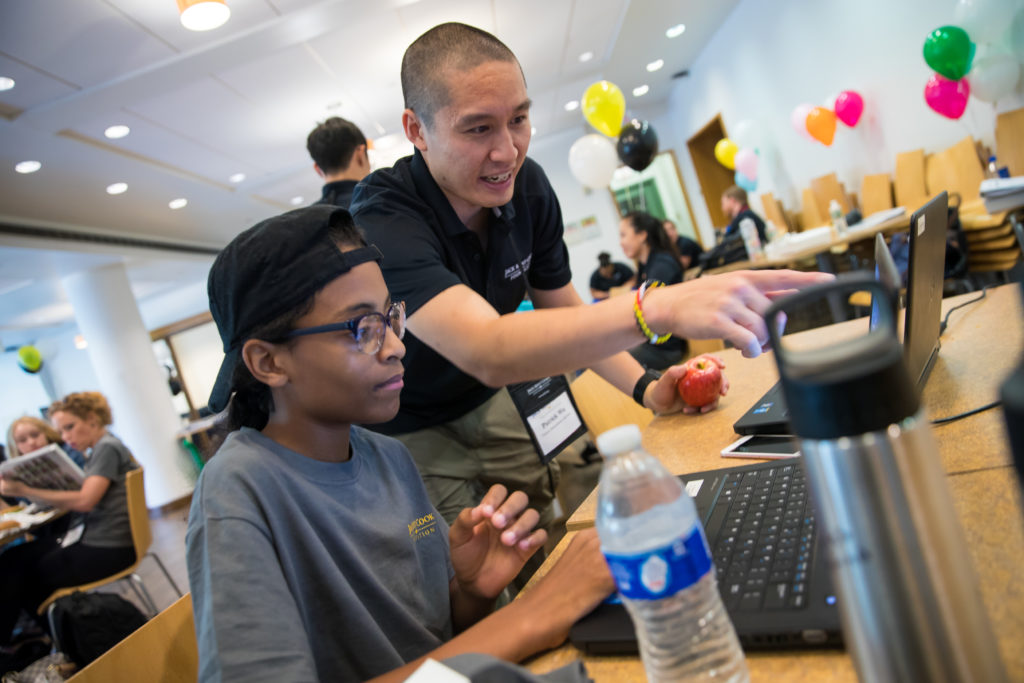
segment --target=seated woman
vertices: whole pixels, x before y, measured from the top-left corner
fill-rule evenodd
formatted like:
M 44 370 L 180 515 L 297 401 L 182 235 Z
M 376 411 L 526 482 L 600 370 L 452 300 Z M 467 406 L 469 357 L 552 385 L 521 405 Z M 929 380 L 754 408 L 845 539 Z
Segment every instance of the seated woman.
M 7 457 L 11 458 L 27 454 L 51 444 L 57 444 L 80 468 L 85 466 L 85 458 L 83 454 L 62 441 L 58 432 L 49 424 L 43 420 L 32 416 L 22 416 L 14 421 L 9 428 L 7 436 Z
M 0 495 L 21 497 L 82 514 L 80 523 L 73 525 L 63 538 L 46 537 L 11 548 L 0 555 L 0 641 L 7 642 L 21 610 L 34 614 L 40 604 L 56 589 L 100 580 L 130 566 L 135 559 L 126 499 L 125 474 L 138 466 L 124 444 L 105 430 L 112 421 L 111 411 L 105 398 L 97 392 L 71 393 L 50 407 L 50 415 L 67 444 L 86 455 L 85 478 L 80 489 L 70 491 L 32 488 L 14 479 L 0 478 Z
M 645 212 L 629 212 L 620 221 L 620 245 L 626 256 L 635 260 L 637 264 L 636 282 L 638 286 L 652 286 L 652 280 L 668 285 L 682 282 L 684 273 L 676 246 L 669 238 L 661 220 Z M 630 353 L 646 369 L 663 370 L 682 361 L 687 351 L 686 340 L 673 336 L 660 345 L 645 343 L 630 349 Z
M 366 245 L 346 210 L 319 204 L 264 221 L 236 237 L 219 255 L 208 278 L 211 310 L 227 352 L 208 405 L 217 412 L 227 408 L 231 433 L 202 471 L 193 496 L 186 542 L 199 648 L 199 681 L 306 681 L 405 680 L 428 656 L 438 660 L 472 651 L 514 661 L 563 642 L 571 625 L 615 588 L 593 529 L 579 533 L 550 572 L 511 604 L 494 611 L 495 599 L 548 538 L 525 494 L 494 485 L 476 507 L 463 509 L 450 527 L 431 503 L 408 450 L 398 441 L 355 425 L 386 422 L 397 414 L 403 381 L 404 304 L 392 301 L 379 267 L 380 251 Z

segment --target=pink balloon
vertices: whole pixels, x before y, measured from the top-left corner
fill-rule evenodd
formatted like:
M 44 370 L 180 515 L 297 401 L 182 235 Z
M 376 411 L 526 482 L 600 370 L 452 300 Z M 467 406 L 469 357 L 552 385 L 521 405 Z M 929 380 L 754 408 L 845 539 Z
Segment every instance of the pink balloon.
M 854 127 L 858 122 L 863 112 L 864 104 L 862 97 L 856 92 L 848 90 L 840 93 L 836 99 L 834 107 L 834 112 L 839 120 L 849 127 Z
M 759 160 L 755 151 L 750 148 L 742 148 L 735 156 L 734 162 L 735 170 L 747 178 L 752 181 L 756 181 L 758 176 L 758 166 Z
M 966 77 L 954 82 L 938 74 L 934 74 L 926 84 L 924 94 L 928 106 L 938 113 L 948 118 L 956 120 L 960 118 L 965 110 L 970 92 L 970 87 Z
M 791 115 L 791 125 L 800 135 L 812 141 L 813 139 L 806 127 L 806 120 L 807 116 L 813 108 L 814 105 L 804 103 L 795 107 Z

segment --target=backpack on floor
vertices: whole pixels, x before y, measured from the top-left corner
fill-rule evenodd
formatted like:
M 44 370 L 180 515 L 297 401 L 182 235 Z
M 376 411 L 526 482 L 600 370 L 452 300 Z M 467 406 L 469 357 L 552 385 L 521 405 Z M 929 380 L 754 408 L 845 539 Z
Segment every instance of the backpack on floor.
M 84 667 L 143 625 L 147 619 L 135 605 L 117 594 L 100 592 L 86 593 L 78 591 L 54 601 L 52 617 L 53 636 L 64 654 L 80 667 Z

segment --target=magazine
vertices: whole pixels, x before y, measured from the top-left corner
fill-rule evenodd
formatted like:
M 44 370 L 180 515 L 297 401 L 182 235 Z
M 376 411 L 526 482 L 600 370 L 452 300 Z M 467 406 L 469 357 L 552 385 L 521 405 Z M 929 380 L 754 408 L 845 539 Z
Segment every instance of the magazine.
M 0 463 L 0 476 L 18 480 L 29 486 L 36 488 L 56 490 L 76 490 L 81 488 L 84 478 L 83 470 L 56 444 L 51 444 L 43 448 L 24 455 L 13 458 Z

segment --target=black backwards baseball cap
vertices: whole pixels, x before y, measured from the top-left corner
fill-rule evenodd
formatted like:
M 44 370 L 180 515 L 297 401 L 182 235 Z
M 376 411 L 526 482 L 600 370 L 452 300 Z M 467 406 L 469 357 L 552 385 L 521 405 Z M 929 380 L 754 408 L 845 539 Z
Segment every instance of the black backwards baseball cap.
M 360 264 L 372 261 L 380 262 L 383 256 L 375 246 L 366 246 L 343 252 L 330 237 L 330 227 L 353 222 L 346 209 L 328 205 L 315 205 L 288 212 L 263 221 L 236 236 L 217 256 L 208 276 L 208 293 L 211 312 L 222 340 L 225 355 L 208 402 L 208 407 L 216 413 L 225 409 L 235 388 L 232 383 L 235 367 L 240 361 L 241 348 L 254 329 L 272 321 L 306 301 L 331 281 Z

